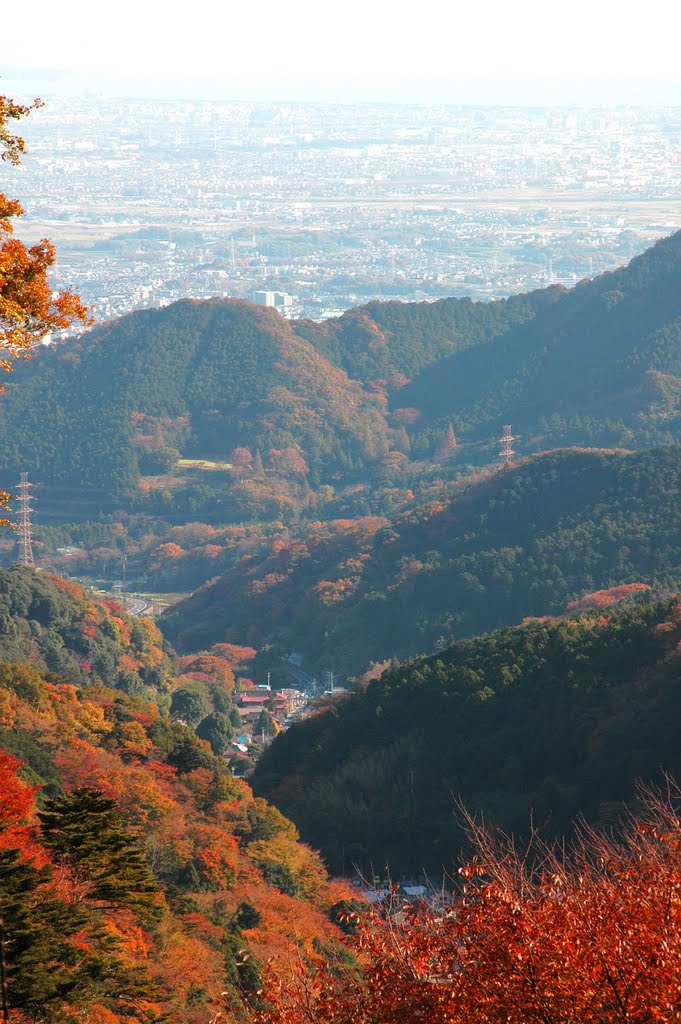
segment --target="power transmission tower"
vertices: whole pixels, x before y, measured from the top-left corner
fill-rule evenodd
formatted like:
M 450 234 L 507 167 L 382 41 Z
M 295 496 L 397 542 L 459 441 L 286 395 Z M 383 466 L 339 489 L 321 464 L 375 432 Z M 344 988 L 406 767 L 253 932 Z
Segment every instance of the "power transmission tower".
M 30 490 L 32 486 L 28 481 L 28 476 L 27 472 L 21 472 L 21 482 L 17 487 L 17 500 L 19 507 L 19 535 L 18 539 L 19 549 L 19 564 L 26 566 L 35 567 L 34 557 L 32 547 L 31 507 L 30 503 L 31 499 Z
M 499 441 L 501 445 L 500 457 L 503 461 L 505 469 L 509 469 L 512 465 L 513 457 L 516 454 L 512 446 L 513 442 L 517 439 L 511 434 L 511 425 L 503 425 L 503 434 Z

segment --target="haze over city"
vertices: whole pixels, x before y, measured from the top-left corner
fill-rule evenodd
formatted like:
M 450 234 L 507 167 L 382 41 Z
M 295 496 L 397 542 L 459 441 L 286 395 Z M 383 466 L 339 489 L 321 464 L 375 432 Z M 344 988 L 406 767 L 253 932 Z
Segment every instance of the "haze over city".
M 415 8 L 351 0 L 338 9 L 301 0 L 283 6 L 270 0 L 255 6 L 217 4 L 204 0 L 185 6 L 123 0 L 113 9 L 75 0 L 56 5 L 40 0 L 32 6 L 31 33 L 6 35 L 0 45 L 0 63 L 6 83 L 42 81 L 44 92 L 90 89 L 121 95 L 238 99 L 477 103 L 520 103 L 679 102 L 678 40 L 681 36 L 680 6 L 665 0 L 650 0 L 643 21 L 636 9 L 609 1 L 596 4 L 578 0 L 566 7 L 529 0 L 510 5 L 498 0 L 486 4 L 445 5 L 429 0 Z

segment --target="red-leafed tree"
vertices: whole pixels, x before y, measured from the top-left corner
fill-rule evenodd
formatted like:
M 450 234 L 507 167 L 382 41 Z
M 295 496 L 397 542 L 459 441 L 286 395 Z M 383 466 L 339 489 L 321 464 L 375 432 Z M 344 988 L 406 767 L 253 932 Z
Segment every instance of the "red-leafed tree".
M 605 608 L 633 597 L 638 597 L 642 594 L 651 590 L 650 585 L 639 583 L 630 583 L 590 593 L 568 603 L 566 610 L 570 612 Z
M 13 236 L 13 221 L 24 213 L 19 203 L 0 193 L 0 343 L 6 354 L 0 366 L 4 370 L 11 370 L 11 359 L 24 351 L 52 331 L 66 328 L 76 321 L 87 323 L 87 311 L 77 296 L 69 291 L 61 292 L 55 299 L 46 275 L 56 260 L 54 248 L 46 238 L 29 249 Z M 32 105 L 19 105 L 9 98 L 0 96 L 0 152 L 4 160 L 17 165 L 25 149 L 24 140 L 11 130 L 11 123 L 24 117 L 43 104 L 38 99 Z
M 251 660 L 255 657 L 257 652 L 254 648 L 250 647 L 226 643 L 217 643 L 212 645 L 210 650 L 218 656 L 225 659 L 233 665 L 237 665 L 243 662 Z
M 0 749 L 0 849 L 19 848 L 27 851 L 30 855 L 34 853 L 30 829 L 25 822 L 33 806 L 36 789 L 26 784 L 17 774 L 22 762 Z
M 55 261 L 55 249 L 46 238 L 29 248 L 14 236 L 14 221 L 24 213 L 21 204 L 0 192 L 0 370 L 7 372 L 12 370 L 12 361 L 18 356 L 27 354 L 28 349 L 52 331 L 65 329 L 77 321 L 84 324 L 88 322 L 88 313 L 78 296 L 67 290 L 54 297 L 47 275 Z M 42 105 L 38 99 L 29 105 L 18 104 L 8 97 L 0 96 L 0 154 L 5 161 L 18 164 L 25 149 L 24 139 L 13 131 L 14 123 Z M 9 495 L 0 491 L 0 508 L 6 509 Z
M 268 978 L 269 1008 L 256 1016 L 258 1024 L 446 1024 L 624 1024 L 678 1021 L 681 1004 L 681 828 L 671 803 L 648 795 L 643 817 L 628 824 L 617 839 L 582 827 L 569 854 L 559 853 L 535 840 L 533 849 L 518 851 L 510 840 L 497 841 L 481 829 L 472 828 L 479 854 L 462 869 L 453 902 L 442 908 L 406 908 L 366 920 L 354 941 L 363 972 L 334 971 L 321 960 L 300 962 L 293 976 Z
M 152 566 L 157 567 L 167 561 L 181 558 L 185 555 L 185 551 L 177 544 L 173 542 L 165 542 L 158 547 L 151 556 L 150 563 Z

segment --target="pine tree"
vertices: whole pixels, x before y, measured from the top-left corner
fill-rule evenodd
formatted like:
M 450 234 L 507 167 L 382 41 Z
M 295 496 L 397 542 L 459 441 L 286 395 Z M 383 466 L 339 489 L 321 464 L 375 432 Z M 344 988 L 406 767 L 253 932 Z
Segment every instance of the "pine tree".
M 115 801 L 92 789 L 80 789 L 47 802 L 46 809 L 40 813 L 43 844 L 52 851 L 55 860 L 64 862 L 77 882 L 84 886 L 89 901 L 103 907 L 126 907 L 145 917 L 158 917 L 163 912 L 157 896 L 159 890 L 144 856 L 123 824 Z
M 265 734 L 274 737 L 278 731 L 277 725 L 271 713 L 267 708 L 263 708 L 259 715 L 255 731 L 257 735 Z
M 409 454 L 411 446 L 408 434 L 404 426 L 400 426 L 396 432 L 394 444 L 395 449 L 405 454 Z
M 75 950 L 65 941 L 84 924 L 85 918 L 77 908 L 56 898 L 49 885 L 51 874 L 49 867 L 37 868 L 23 859 L 19 850 L 3 848 L 0 852 L 0 955 L 4 964 L 2 992 L 3 1019 L 8 1020 L 9 1009 L 39 1010 L 49 1006 L 54 1012 L 80 985 L 81 979 L 76 968 Z
M 445 433 L 438 442 L 435 449 L 435 461 L 440 462 L 446 461 L 452 456 L 456 449 L 457 445 L 457 440 L 451 422 L 448 422 L 447 429 Z
M 197 728 L 196 733 L 198 737 L 207 741 L 210 745 L 213 752 L 217 757 L 223 755 L 228 748 L 234 734 L 233 726 L 228 716 L 221 712 L 214 712 L 203 719 Z

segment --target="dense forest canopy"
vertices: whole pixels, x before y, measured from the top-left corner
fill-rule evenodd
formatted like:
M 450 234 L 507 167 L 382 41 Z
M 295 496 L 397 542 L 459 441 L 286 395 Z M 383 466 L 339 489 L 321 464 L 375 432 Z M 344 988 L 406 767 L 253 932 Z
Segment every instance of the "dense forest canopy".
M 276 312 L 239 300 L 182 301 L 163 309 L 140 311 L 47 350 L 19 370 L 0 407 L 0 472 L 10 475 L 24 469 L 43 485 L 46 514 L 69 522 L 121 507 L 162 516 L 176 523 L 199 516 L 212 523 L 275 520 L 344 514 L 383 514 L 415 487 L 439 474 L 446 480 L 495 458 L 501 423 L 513 423 L 526 453 L 566 444 L 636 447 L 677 442 L 679 434 L 681 287 L 681 232 L 663 240 L 623 268 L 568 290 L 556 287 L 489 303 L 450 298 L 433 303 L 370 303 L 323 324 L 282 320 Z
M 399 393 L 399 405 L 419 407 L 428 418 L 450 416 L 460 436 L 481 438 L 501 422 L 512 422 L 514 427 L 557 443 L 639 446 L 679 437 L 678 387 L 681 367 L 681 232 L 662 240 L 624 267 L 563 292 L 556 301 L 482 347 L 478 346 L 450 356 L 429 367 Z
M 130 618 L 116 602 L 98 602 L 72 583 L 18 567 L 0 575 L 0 913 L 3 918 L 1 942 L 7 967 L 5 997 L 11 1024 L 119 1024 L 203 1024 L 218 1013 L 244 1022 L 261 986 L 260 971 L 272 957 L 284 965 L 291 945 L 332 958 L 343 955 L 336 905 L 351 896 L 346 887 L 330 883 L 319 856 L 300 842 L 294 825 L 232 775 L 226 761 L 194 725 L 182 724 L 172 705 L 191 683 L 229 706 L 235 679 L 226 660 L 213 657 L 178 662 L 151 621 Z
M 386 424 L 377 400 L 322 358 L 272 311 L 231 300 L 177 303 L 163 310 L 140 311 L 85 335 L 80 339 L 46 350 L 19 374 L 0 407 L 2 450 L 0 469 L 14 473 L 22 465 L 40 481 L 86 499 L 95 492 L 103 505 L 137 488 L 140 471 L 156 477 L 173 468 L 181 455 L 227 465 L 236 448 L 247 448 L 251 461 L 259 450 L 266 459 L 271 451 L 294 450 L 300 454 L 300 476 L 307 476 L 309 462 L 313 475 L 371 461 L 387 449 Z
M 622 801 L 632 799 L 637 779 L 661 781 L 661 770 L 681 776 L 678 739 L 681 722 L 680 664 L 681 606 L 677 597 L 658 602 L 643 599 L 616 609 L 599 608 L 567 618 L 539 621 L 455 644 L 437 654 L 387 670 L 366 689 L 281 735 L 258 764 L 254 780 L 256 791 L 266 795 L 295 820 L 305 839 L 320 848 L 335 871 L 356 863 L 366 871 L 417 872 L 424 867 L 436 874 L 449 868 L 464 840 L 457 800 L 473 813 L 484 812 L 487 822 L 523 836 L 532 820 L 550 835 L 566 832 L 579 815 L 602 824 L 614 823 Z
M 409 509 L 390 520 L 377 518 L 313 525 L 296 538 L 278 538 L 258 554 L 248 553 L 224 575 L 169 611 L 162 621 L 168 636 L 182 648 L 242 637 L 252 643 L 275 642 L 303 653 L 311 670 L 332 667 L 339 673 L 361 673 L 370 662 L 425 653 L 450 636 L 466 636 L 518 622 L 525 616 L 559 613 L 571 599 L 588 592 L 621 584 L 642 583 L 663 588 L 681 585 L 681 549 L 679 545 L 681 447 L 636 452 L 559 451 L 532 458 L 470 486 L 460 494 Z
M 473 302 L 467 298 L 448 298 L 432 302 L 410 303 L 391 301 L 374 301 L 329 320 L 323 325 L 294 321 L 294 329 L 311 343 L 326 358 L 344 368 L 349 376 L 366 384 L 383 380 L 394 389 L 415 376 L 427 366 L 435 364 L 452 353 L 482 344 L 504 333 L 514 325 L 532 319 L 540 310 L 556 301 L 562 292 L 561 288 L 554 286 L 543 290 L 490 302 Z

